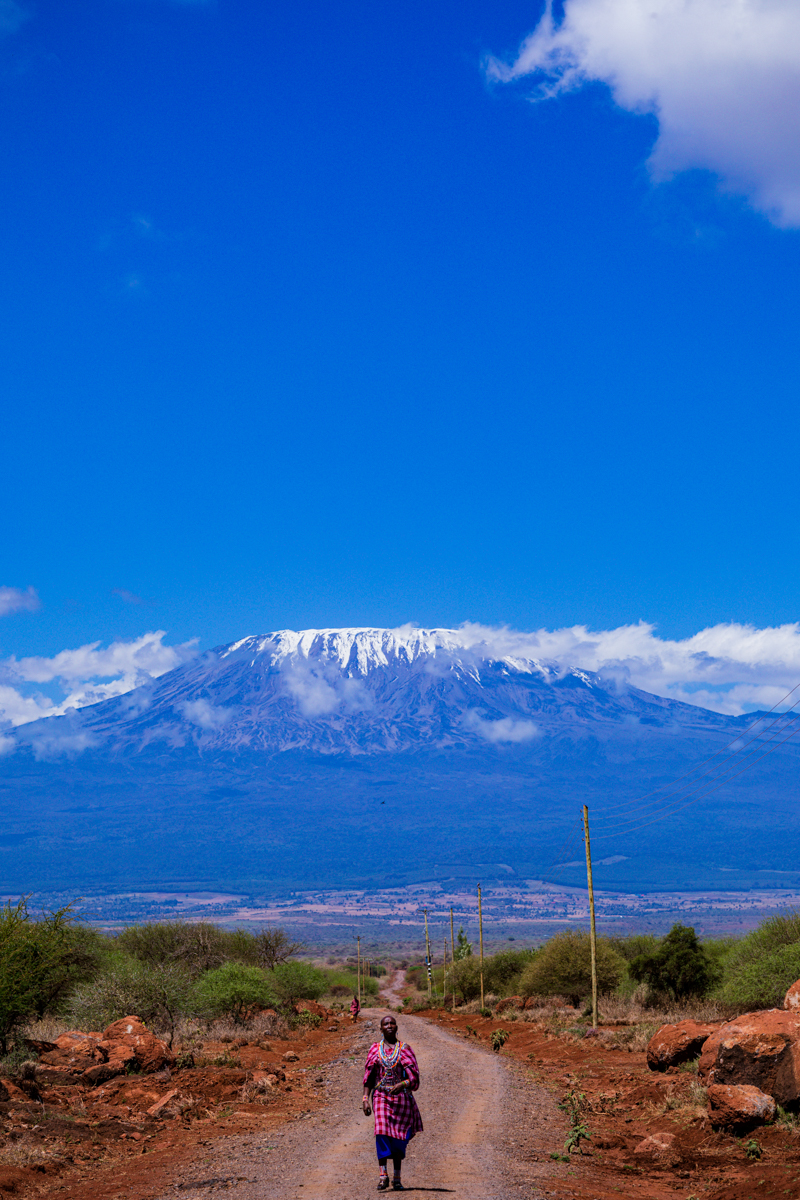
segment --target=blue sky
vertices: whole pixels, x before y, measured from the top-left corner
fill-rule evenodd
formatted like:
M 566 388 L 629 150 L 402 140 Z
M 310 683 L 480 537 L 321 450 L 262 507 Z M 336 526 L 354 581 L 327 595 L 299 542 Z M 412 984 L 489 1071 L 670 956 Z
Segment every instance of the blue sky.
M 543 3 L 315 3 L 3 0 L 0 4 L 0 325 L 4 512 L 0 585 L 35 590 L 39 603 L 10 604 L 0 626 L 0 656 L 49 656 L 89 642 L 135 639 L 151 629 L 204 647 L 281 627 L 481 623 L 531 629 L 584 625 L 605 630 L 645 620 L 673 640 L 728 622 L 774 627 L 797 620 L 798 533 L 794 497 L 797 436 L 800 220 L 791 200 L 793 178 L 779 178 L 760 150 L 773 137 L 776 162 L 798 152 L 781 122 L 748 142 L 744 121 L 721 108 L 715 133 L 703 125 L 689 149 L 676 147 L 695 114 L 712 109 L 687 83 L 648 105 L 605 51 L 562 71 L 546 100 L 536 71 L 564 50 L 563 39 L 517 54 L 543 15 Z M 800 71 L 800 26 L 783 32 L 785 90 L 769 111 L 792 110 Z M 640 0 L 566 0 L 572 24 Z M 692 0 L 718 41 L 709 0 Z M 726 77 L 740 97 L 735 62 Z

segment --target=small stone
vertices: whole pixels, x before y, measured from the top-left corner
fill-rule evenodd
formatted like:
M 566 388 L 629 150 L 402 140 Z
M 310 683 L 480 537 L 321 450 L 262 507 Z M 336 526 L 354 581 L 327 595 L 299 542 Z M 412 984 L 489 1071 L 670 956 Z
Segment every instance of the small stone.
M 299 1061 L 299 1055 L 292 1051 L 288 1051 L 282 1055 L 284 1061 L 289 1062 L 295 1062 Z

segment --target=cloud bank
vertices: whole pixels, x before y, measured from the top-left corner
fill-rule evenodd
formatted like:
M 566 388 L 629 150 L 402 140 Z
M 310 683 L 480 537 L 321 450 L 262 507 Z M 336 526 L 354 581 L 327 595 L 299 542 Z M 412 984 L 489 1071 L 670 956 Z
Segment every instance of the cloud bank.
M 116 641 L 106 648 L 95 642 L 49 657 L 10 658 L 0 662 L 0 723 L 18 726 L 43 717 L 59 715 L 125 693 L 187 661 L 196 653 L 192 642 L 172 647 L 164 644 L 165 631 L 153 631 L 130 641 Z M 53 685 L 62 696 L 54 698 L 30 685 Z
M 641 623 L 596 632 L 584 626 L 526 632 L 466 623 L 452 637 L 474 659 L 544 660 L 565 670 L 576 667 L 589 670 L 622 684 L 731 715 L 772 707 L 800 681 L 800 622 L 762 629 L 742 624 L 719 624 L 684 639 L 661 639 L 652 624 Z M 194 644 L 164 645 L 165 632 L 155 630 L 129 642 L 118 641 L 105 648 L 96 642 L 49 657 L 10 658 L 0 663 L 0 753 L 9 749 L 1 731 L 126 693 L 194 657 Z M 285 688 L 305 716 L 315 719 L 337 712 L 364 711 L 372 702 L 360 679 L 344 676 L 330 664 L 311 664 L 299 659 L 284 666 Z M 538 736 L 533 722 L 502 720 L 494 723 L 475 712 L 464 717 L 488 741 L 515 742 Z M 231 719 L 231 710 L 199 700 L 186 706 L 183 716 L 201 730 L 219 728 Z M 143 690 L 129 701 L 143 712 L 150 700 Z M 61 692 L 55 697 L 40 689 Z
M 649 692 L 732 715 L 760 709 L 769 709 L 800 681 L 800 622 L 762 629 L 734 623 L 716 625 L 682 640 L 659 639 L 654 625 L 643 623 L 594 632 L 583 626 L 526 633 L 465 623 L 460 632 L 466 647 L 477 653 L 500 658 L 534 658 L 556 663 L 565 669 L 573 667 L 583 668 Z
M 800 4 L 795 0 L 565 0 L 563 21 L 554 20 L 551 0 L 547 0 L 546 12 L 511 64 L 492 58 L 487 61 L 488 76 L 503 83 L 530 77 L 536 85 L 535 98 L 547 99 L 596 81 L 607 84 L 619 106 L 633 112 L 656 115 L 660 131 L 648 163 L 654 178 L 661 181 L 685 169 L 700 168 L 715 172 L 727 189 L 747 196 L 753 206 L 781 227 L 800 227 Z

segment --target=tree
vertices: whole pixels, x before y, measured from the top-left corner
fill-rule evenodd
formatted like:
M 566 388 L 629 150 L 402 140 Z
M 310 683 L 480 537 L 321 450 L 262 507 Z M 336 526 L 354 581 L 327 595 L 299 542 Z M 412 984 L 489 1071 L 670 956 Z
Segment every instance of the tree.
M 316 1000 L 325 993 L 329 982 L 323 972 L 309 964 L 294 960 L 277 964 L 270 974 L 272 987 L 279 998 L 286 1006 L 291 1006 L 301 999 Z
M 587 932 L 567 931 L 551 938 L 522 973 L 519 986 L 522 996 L 541 995 L 564 995 L 576 1008 L 591 991 L 591 958 L 590 939 Z M 613 991 L 619 984 L 623 974 L 624 962 L 611 946 L 608 939 L 600 938 L 597 942 L 597 972 L 598 990 L 601 994 Z
M 638 982 L 647 984 L 651 991 L 668 995 L 676 1001 L 692 996 L 702 996 L 708 989 L 711 979 L 711 963 L 696 935 L 694 928 L 676 924 L 672 929 L 654 948 L 635 957 L 627 966 L 631 977 Z
M 72 987 L 94 969 L 102 953 L 99 936 L 80 927 L 72 928 L 73 916 L 69 905 L 42 915 L 38 921 L 28 911 L 28 897 L 22 897 L 15 906 L 8 902 L 0 909 L 0 1053 L 7 1054 L 9 1040 L 15 1030 L 29 1018 L 43 1015 L 57 1006 Z
M 463 926 L 461 926 L 458 933 L 454 953 L 454 960 L 457 961 L 470 957 L 472 954 L 472 944 L 468 941 L 464 931 Z
M 171 1046 L 178 1018 L 192 1011 L 192 977 L 180 962 L 166 962 L 154 965 L 145 964 L 118 951 L 92 981 L 75 990 L 66 1010 L 79 1028 L 102 1029 L 112 1022 L 128 1015 L 138 1015 L 145 1024 L 159 1032 L 166 1032 Z
M 255 1007 L 272 1007 L 277 1002 L 267 976 L 260 968 L 234 962 L 229 962 L 201 976 L 194 986 L 194 999 L 198 1012 L 209 1018 L 228 1017 L 236 1023 L 243 1023 Z
M 279 964 L 285 962 L 298 952 L 302 947 L 300 943 L 291 942 L 284 930 L 275 927 L 261 931 L 255 935 L 256 952 L 259 964 L 266 969 L 272 970 Z

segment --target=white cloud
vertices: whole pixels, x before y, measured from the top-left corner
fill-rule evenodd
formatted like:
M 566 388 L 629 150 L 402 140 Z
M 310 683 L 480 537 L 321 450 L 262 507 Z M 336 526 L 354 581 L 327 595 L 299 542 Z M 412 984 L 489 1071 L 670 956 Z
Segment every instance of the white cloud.
M 291 656 L 283 660 L 280 665 L 287 689 L 304 716 L 314 718 L 329 715 L 340 709 L 346 712 L 362 711 L 371 707 L 372 700 L 362 680 L 341 675 L 333 664 L 323 663 L 314 666 L 302 657 Z
M 31 587 L 24 591 L 13 587 L 0 586 L 0 617 L 18 611 L 34 611 L 40 607 L 40 602 L 36 591 Z
M 214 705 L 207 700 L 202 698 L 194 701 L 187 701 L 180 706 L 180 710 L 188 721 L 204 730 L 214 730 L 224 727 L 230 720 L 233 714 L 233 708 Z
M 608 85 L 621 108 L 657 116 L 659 132 L 649 163 L 654 178 L 660 180 L 696 167 L 716 173 L 726 188 L 742 194 L 779 226 L 800 227 L 800 4 L 795 0 L 565 0 L 563 22 L 556 24 L 549 1 L 544 15 L 510 65 L 491 58 L 487 65 L 490 77 L 505 82 L 531 77 L 537 82 L 537 99 L 549 98 L 597 80 Z
M 536 724 L 529 720 L 508 717 L 494 720 L 484 718 L 475 710 L 468 710 L 464 718 L 465 724 L 486 740 L 492 743 L 523 743 L 540 735 Z
M 574 666 L 587 669 L 643 690 L 734 715 L 757 708 L 769 709 L 800 681 L 800 622 L 762 629 L 734 623 L 715 625 L 682 640 L 659 639 L 652 624 L 641 623 L 603 631 L 591 631 L 585 626 L 525 633 L 465 623 L 459 632 L 465 646 L 477 655 L 515 659 L 531 658 L 554 662 L 564 669 Z
M 45 716 L 61 715 L 69 711 L 126 693 L 188 660 L 195 652 L 192 642 L 176 646 L 163 645 L 164 631 L 153 631 L 129 642 L 117 641 L 106 648 L 95 642 L 48 657 L 10 658 L 0 663 L 0 722 L 21 725 Z M 25 685 L 54 685 L 63 692 L 63 698 L 52 699 Z

